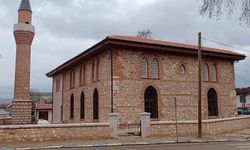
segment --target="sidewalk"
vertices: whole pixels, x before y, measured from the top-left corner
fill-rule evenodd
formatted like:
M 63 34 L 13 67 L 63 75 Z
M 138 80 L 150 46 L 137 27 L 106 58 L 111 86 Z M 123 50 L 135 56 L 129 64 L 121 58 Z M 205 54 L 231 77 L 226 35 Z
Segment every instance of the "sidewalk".
M 24 150 L 33 149 L 39 149 L 72 148 L 89 147 L 120 146 L 137 145 L 168 144 L 172 144 L 176 143 L 176 137 L 155 137 L 145 138 L 143 139 L 139 137 L 135 136 L 127 136 L 125 137 L 120 137 L 116 139 L 93 140 L 77 140 L 58 141 L 45 142 L 33 143 L 0 143 L 0 150 L 5 149 L 3 150 L 14 149 Z M 213 136 L 200 138 L 192 137 L 180 137 L 179 139 L 179 143 L 199 143 L 220 142 L 239 142 L 250 141 L 250 129 L 248 129 L 244 130 L 238 131 L 232 134 L 228 134 L 221 136 Z

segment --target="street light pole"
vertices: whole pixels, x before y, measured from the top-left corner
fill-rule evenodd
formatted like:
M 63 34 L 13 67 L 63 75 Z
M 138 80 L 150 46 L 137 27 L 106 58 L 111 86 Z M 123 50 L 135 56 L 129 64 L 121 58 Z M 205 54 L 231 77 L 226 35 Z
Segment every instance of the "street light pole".
M 202 136 L 202 110 L 201 106 L 202 108 L 201 101 L 201 91 L 202 87 L 201 80 L 201 54 L 202 56 L 201 51 L 201 32 L 199 32 L 198 35 L 198 137 L 201 138 Z

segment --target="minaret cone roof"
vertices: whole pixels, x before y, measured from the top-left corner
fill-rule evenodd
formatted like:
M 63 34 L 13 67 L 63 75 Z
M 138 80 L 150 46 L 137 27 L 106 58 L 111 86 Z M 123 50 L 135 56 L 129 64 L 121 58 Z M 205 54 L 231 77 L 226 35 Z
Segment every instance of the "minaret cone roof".
M 22 0 L 18 11 L 24 10 L 32 12 L 30 4 L 30 1 L 28 0 Z

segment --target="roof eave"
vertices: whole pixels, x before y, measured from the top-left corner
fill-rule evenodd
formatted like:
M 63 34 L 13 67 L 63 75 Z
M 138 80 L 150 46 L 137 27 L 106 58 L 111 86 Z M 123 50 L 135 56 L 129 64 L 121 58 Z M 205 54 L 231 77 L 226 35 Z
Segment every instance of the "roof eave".
M 92 53 L 104 46 L 107 40 L 107 38 L 105 38 L 105 39 L 96 44 L 83 52 L 67 61 L 58 67 L 46 74 L 47 77 L 51 77 L 55 75 L 60 73 L 61 72 L 67 67 L 76 62 L 81 58 L 91 54 Z

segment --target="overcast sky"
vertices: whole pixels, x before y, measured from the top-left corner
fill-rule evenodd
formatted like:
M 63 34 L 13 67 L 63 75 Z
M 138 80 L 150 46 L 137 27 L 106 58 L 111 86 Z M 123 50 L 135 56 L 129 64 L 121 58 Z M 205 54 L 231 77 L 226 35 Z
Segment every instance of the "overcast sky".
M 36 33 L 32 48 L 31 75 L 31 88 L 41 91 L 51 91 L 52 80 L 46 77 L 45 74 L 64 62 L 83 51 L 87 48 L 109 35 L 128 35 L 135 36 L 138 30 L 148 29 L 153 32 L 152 38 L 157 39 L 192 44 L 197 44 L 197 34 L 200 30 L 203 36 L 242 49 L 250 50 L 250 28 L 245 25 L 240 25 L 236 17 L 232 16 L 230 19 L 226 17 L 219 20 L 210 20 L 199 15 L 199 10 L 202 4 L 200 0 L 31 0 L 31 4 L 33 13 L 33 24 L 36 28 Z M 16 47 L 13 35 L 13 26 L 17 21 L 17 11 L 21 0 L 0 0 L 0 52 L 1 56 L 0 63 L 0 97 L 5 98 L 13 98 Z M 238 62 L 235 66 L 236 68 L 236 83 L 237 87 L 243 87 L 250 86 L 250 61 L 247 57 L 246 60 Z M 203 41 L 203 45 L 211 47 L 223 47 L 214 43 Z M 240 50 L 246 55 L 250 56 L 249 52 Z

